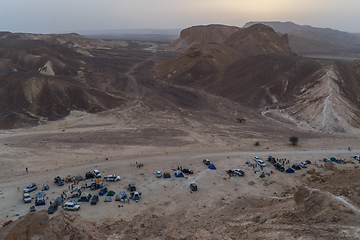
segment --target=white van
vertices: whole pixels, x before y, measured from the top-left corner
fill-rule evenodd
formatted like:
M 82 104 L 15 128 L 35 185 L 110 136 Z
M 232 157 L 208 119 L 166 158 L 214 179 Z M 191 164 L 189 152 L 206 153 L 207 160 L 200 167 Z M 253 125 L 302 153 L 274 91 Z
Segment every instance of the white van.
M 98 171 L 100 170 L 94 169 L 93 173 L 94 173 L 95 178 L 101 178 L 101 173 Z

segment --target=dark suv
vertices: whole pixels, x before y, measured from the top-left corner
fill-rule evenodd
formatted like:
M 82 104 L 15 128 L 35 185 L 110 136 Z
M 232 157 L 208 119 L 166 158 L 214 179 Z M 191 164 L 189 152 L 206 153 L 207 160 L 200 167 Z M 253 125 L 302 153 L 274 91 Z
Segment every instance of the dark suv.
M 183 169 L 182 170 L 183 173 L 193 174 L 193 171 L 190 169 L 185 168 Z
M 55 200 L 50 206 L 47 211 L 50 214 L 54 213 L 57 209 L 59 205 L 60 206 L 63 202 L 63 198 L 59 197 L 55 199 Z
M 131 192 L 136 191 L 136 189 L 135 184 L 129 184 L 128 186 L 128 190 Z
M 91 205 L 96 205 L 99 200 L 99 196 L 98 195 L 94 195 L 91 200 Z
M 190 186 L 191 191 L 197 191 L 197 187 L 196 183 L 191 183 Z
M 285 170 L 284 166 L 279 163 L 275 163 L 274 166 L 276 169 L 282 172 L 286 171 Z

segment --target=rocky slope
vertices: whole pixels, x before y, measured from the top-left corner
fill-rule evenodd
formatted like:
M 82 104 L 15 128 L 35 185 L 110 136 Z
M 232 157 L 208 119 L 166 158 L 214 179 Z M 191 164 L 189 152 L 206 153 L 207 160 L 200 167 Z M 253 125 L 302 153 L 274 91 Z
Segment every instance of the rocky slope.
M 181 31 L 180 37 L 169 45 L 166 49 L 173 51 L 185 51 L 195 45 L 205 43 L 222 43 L 230 37 L 233 33 L 237 32 L 240 28 L 235 26 L 217 25 L 213 25 L 201 26 L 196 26 L 187 28 Z
M 356 94 L 354 90 L 359 88 L 358 84 L 360 77 L 355 73 L 359 71 L 357 62 L 347 63 L 332 61 L 323 61 L 296 56 L 289 47 L 287 35 L 278 35 L 274 30 L 267 26 L 259 24 L 255 24 L 234 33 L 221 43 L 211 44 L 203 39 L 203 44 L 198 44 L 190 48 L 183 54 L 178 57 L 157 65 L 156 69 L 157 77 L 169 82 L 193 87 L 214 94 L 222 96 L 234 101 L 247 104 L 259 110 L 266 116 L 276 119 L 295 122 L 299 126 L 309 129 L 331 132 L 347 132 L 359 126 L 359 100 L 354 98 Z M 214 29 L 208 28 L 208 32 Z
M 306 25 L 300 25 L 290 22 L 249 22 L 244 25 L 244 28 L 260 23 L 269 26 L 279 33 L 289 35 L 289 40 L 292 50 L 301 55 L 321 55 L 331 57 L 350 59 L 353 58 L 359 58 L 360 54 L 360 47 L 359 49 L 360 40 L 359 36 L 356 34 L 345 32 L 328 28 L 319 28 Z

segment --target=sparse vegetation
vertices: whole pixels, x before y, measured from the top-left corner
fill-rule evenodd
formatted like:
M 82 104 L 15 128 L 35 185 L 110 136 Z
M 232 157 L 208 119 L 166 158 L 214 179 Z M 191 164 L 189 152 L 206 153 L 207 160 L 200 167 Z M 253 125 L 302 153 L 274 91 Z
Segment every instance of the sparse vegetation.
M 255 146 L 259 146 L 260 144 L 259 140 L 258 142 L 257 140 L 255 143 Z
M 297 138 L 299 137 L 293 136 L 292 137 L 291 136 L 289 140 L 292 144 L 293 145 L 297 145 L 299 139 Z
M 242 118 L 237 118 L 236 120 L 240 123 L 246 122 L 246 119 Z

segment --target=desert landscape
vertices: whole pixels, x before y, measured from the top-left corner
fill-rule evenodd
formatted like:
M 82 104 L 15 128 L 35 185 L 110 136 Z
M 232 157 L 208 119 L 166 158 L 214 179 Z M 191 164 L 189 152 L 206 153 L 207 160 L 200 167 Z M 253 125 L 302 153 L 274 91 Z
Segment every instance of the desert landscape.
M 38 35 L 1 33 L 0 65 L 1 75 L 0 131 L 1 165 L 0 199 L 1 239 L 359 239 L 360 187 L 356 180 L 359 172 L 359 162 L 352 157 L 359 154 L 359 100 L 357 96 L 360 80 L 358 61 L 328 59 L 302 56 L 289 47 L 289 38 L 262 24 L 257 24 L 244 28 L 231 27 L 219 25 L 199 26 L 183 30 L 178 39 L 170 44 L 137 41 L 89 39 L 79 35 Z M 126 186 L 133 183 L 142 194 L 139 202 L 104 202 L 104 195 L 95 206 L 87 202 L 80 202 L 80 210 L 71 213 L 60 208 L 53 214 L 46 213 L 50 203 L 64 192 L 70 196 L 69 183 L 59 187 L 53 180 L 57 175 L 61 177 L 82 175 L 97 168 L 103 177 L 114 173 L 122 178 L 119 182 L 103 182 L 108 190 L 129 192 Z M 37 183 L 38 189 L 30 194 L 33 199 L 44 183 L 51 187 L 46 192 L 46 205 L 36 207 L 36 212 L 29 213 L 29 209 L 35 202 L 23 203 L 22 190 L 31 183 Z M 284 167 L 289 168 L 295 163 L 311 160 L 307 167 L 292 173 L 280 172 L 267 160 L 268 156 L 289 160 Z M 260 156 L 266 163 L 263 177 L 245 162 L 256 164 L 253 156 Z M 178 178 L 173 175 L 178 167 L 189 168 L 195 173 Z M 230 177 L 226 172 L 231 169 L 242 169 L 246 175 Z M 172 178 L 156 178 L 156 171 L 171 172 Z M 346 165 L 322 160 L 331 157 L 346 160 Z M 214 171 L 202 162 L 206 157 L 217 167 Z M 294 146 L 288 139 L 294 135 L 300 141 Z M 197 183 L 198 191 L 190 191 L 190 183 Z M 89 185 L 93 180 L 79 181 L 79 186 Z M 100 190 L 85 190 L 94 195 Z

